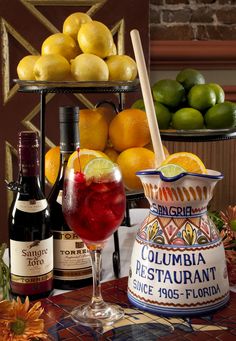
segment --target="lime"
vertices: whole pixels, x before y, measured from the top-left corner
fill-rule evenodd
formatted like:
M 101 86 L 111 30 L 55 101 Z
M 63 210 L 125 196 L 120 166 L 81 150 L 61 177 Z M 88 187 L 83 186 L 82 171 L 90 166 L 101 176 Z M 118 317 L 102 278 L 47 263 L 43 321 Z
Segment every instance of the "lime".
M 168 79 L 164 79 L 155 83 L 152 87 L 153 96 L 156 101 L 161 103 L 169 107 L 175 107 L 179 105 L 182 101 L 185 93 L 184 88 L 180 83 L 175 80 Z
M 192 129 L 202 129 L 204 124 L 204 120 L 203 116 L 200 111 L 196 110 L 197 109 L 190 108 L 186 107 L 188 108 L 184 108 L 180 109 L 173 114 L 172 119 L 172 127 L 175 129 L 191 130 Z
M 88 162 L 84 169 L 84 173 L 85 175 L 87 180 L 91 178 L 98 179 L 105 178 L 114 171 L 115 164 L 111 161 L 105 158 L 100 157 L 98 158 L 93 159 L 89 162 Z
M 198 85 L 194 85 L 190 90 L 188 94 L 188 102 L 191 107 L 201 111 L 209 108 L 215 105 L 216 103 L 216 96 L 215 92 L 211 87 L 206 84 L 202 84 Z
M 143 99 L 139 99 L 137 100 L 132 104 L 131 108 L 138 109 L 145 111 L 145 107 Z
M 221 86 L 216 83 L 208 83 L 207 85 L 211 87 L 214 91 L 216 95 L 216 104 L 221 103 L 223 103 L 225 99 L 225 95 L 224 91 Z
M 166 107 L 162 104 L 156 101 L 154 101 L 155 110 L 156 116 L 158 123 L 159 129 L 168 129 L 169 127 L 172 115 L 167 107 Z
M 197 70 L 189 68 L 181 70 L 178 74 L 177 73 L 176 80 L 180 83 L 181 83 L 187 92 L 195 85 L 199 84 L 203 84 L 205 83 L 205 79 L 203 75 Z
M 211 108 L 207 111 L 204 117 L 206 125 L 207 128 L 212 129 L 221 129 L 234 127 L 236 122 L 236 106 L 231 105 L 234 103 L 232 103 L 226 102 L 217 104 Z
M 182 167 L 178 165 L 174 164 L 168 164 L 163 166 L 162 166 L 157 169 L 159 171 L 166 177 L 173 177 L 185 172 L 187 171 Z
M 171 118 L 171 114 L 168 108 L 162 104 L 156 101 L 154 101 L 154 104 L 156 116 L 158 123 L 159 129 L 168 129 L 170 124 Z M 142 110 L 146 112 L 144 103 L 143 99 L 139 99 L 133 103 L 132 108 L 134 108 Z

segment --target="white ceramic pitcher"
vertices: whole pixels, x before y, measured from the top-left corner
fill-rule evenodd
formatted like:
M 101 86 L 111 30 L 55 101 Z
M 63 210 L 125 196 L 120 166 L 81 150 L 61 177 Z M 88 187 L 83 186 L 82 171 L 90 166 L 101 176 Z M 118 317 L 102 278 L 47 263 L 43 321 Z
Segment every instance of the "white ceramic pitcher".
M 216 227 L 207 214 L 207 206 L 212 197 L 214 188 L 217 182 L 224 177 L 217 171 L 210 170 L 205 174 L 182 173 L 174 177 L 169 178 L 162 175 L 159 171 L 153 170 L 137 171 L 142 183 L 145 195 L 150 204 L 149 214 L 142 224 L 137 234 L 132 253 L 128 285 L 128 297 L 132 304 L 141 309 L 157 314 L 168 316 L 187 316 L 211 314 L 226 304 L 229 299 L 229 286 L 223 245 Z

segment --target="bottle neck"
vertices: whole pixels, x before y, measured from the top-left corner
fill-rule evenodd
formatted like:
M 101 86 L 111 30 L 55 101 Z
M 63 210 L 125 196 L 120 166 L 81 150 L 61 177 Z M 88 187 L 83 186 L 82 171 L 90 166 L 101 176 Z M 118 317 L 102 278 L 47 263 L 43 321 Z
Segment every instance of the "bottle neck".
M 59 179 L 62 179 L 64 176 L 66 168 L 68 161 L 68 160 L 70 156 L 74 151 L 73 149 L 73 151 L 65 153 L 60 152 L 60 166 L 61 164 L 60 168 Z
M 19 148 L 19 171 L 21 176 L 24 177 L 39 177 L 39 150 L 33 146 L 26 146 Z

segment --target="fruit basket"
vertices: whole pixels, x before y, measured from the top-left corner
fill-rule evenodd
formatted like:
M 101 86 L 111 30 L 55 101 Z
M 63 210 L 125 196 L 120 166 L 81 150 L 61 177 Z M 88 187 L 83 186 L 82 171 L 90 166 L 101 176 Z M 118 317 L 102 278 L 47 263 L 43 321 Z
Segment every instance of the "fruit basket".
M 115 93 L 119 95 L 119 108 L 124 108 L 124 98 L 121 94 L 138 90 L 139 86 L 139 80 L 129 81 L 121 82 L 123 81 L 112 82 L 110 81 L 106 82 L 102 81 L 90 82 L 82 82 L 68 81 L 58 82 L 36 81 L 29 81 L 14 79 L 14 81 L 19 87 L 17 92 L 28 93 L 36 93 L 40 94 L 40 177 L 41 187 L 44 192 L 45 188 L 45 157 L 44 159 L 45 151 L 45 126 L 46 122 L 45 118 L 46 100 L 46 95 L 49 93 Z M 114 247 L 115 249 L 113 253 L 113 266 L 116 277 L 119 277 L 120 269 L 120 261 L 119 242 L 118 233 L 114 232 Z M 124 224 L 130 226 L 129 205 L 130 201 L 144 197 L 143 193 L 137 193 L 133 192 L 127 195 L 127 206 Z

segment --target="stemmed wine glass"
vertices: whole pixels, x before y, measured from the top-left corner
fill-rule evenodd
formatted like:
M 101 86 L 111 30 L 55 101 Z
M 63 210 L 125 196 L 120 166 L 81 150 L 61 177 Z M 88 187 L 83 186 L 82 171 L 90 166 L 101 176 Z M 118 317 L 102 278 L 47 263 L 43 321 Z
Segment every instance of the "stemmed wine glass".
M 71 314 L 73 319 L 85 325 L 96 327 L 103 325 L 109 325 L 122 318 L 124 314 L 123 309 L 117 305 L 104 302 L 101 293 L 100 277 L 101 255 L 102 250 L 108 238 L 117 230 L 123 219 L 126 205 L 125 191 L 123 185 L 121 173 L 117 165 L 105 158 L 95 158 L 86 165 L 82 173 L 78 167 L 79 161 L 72 162 L 68 162 L 64 182 L 62 206 L 64 215 L 68 225 L 84 242 L 87 246 L 91 255 L 93 274 L 93 292 L 91 301 L 72 310 Z

